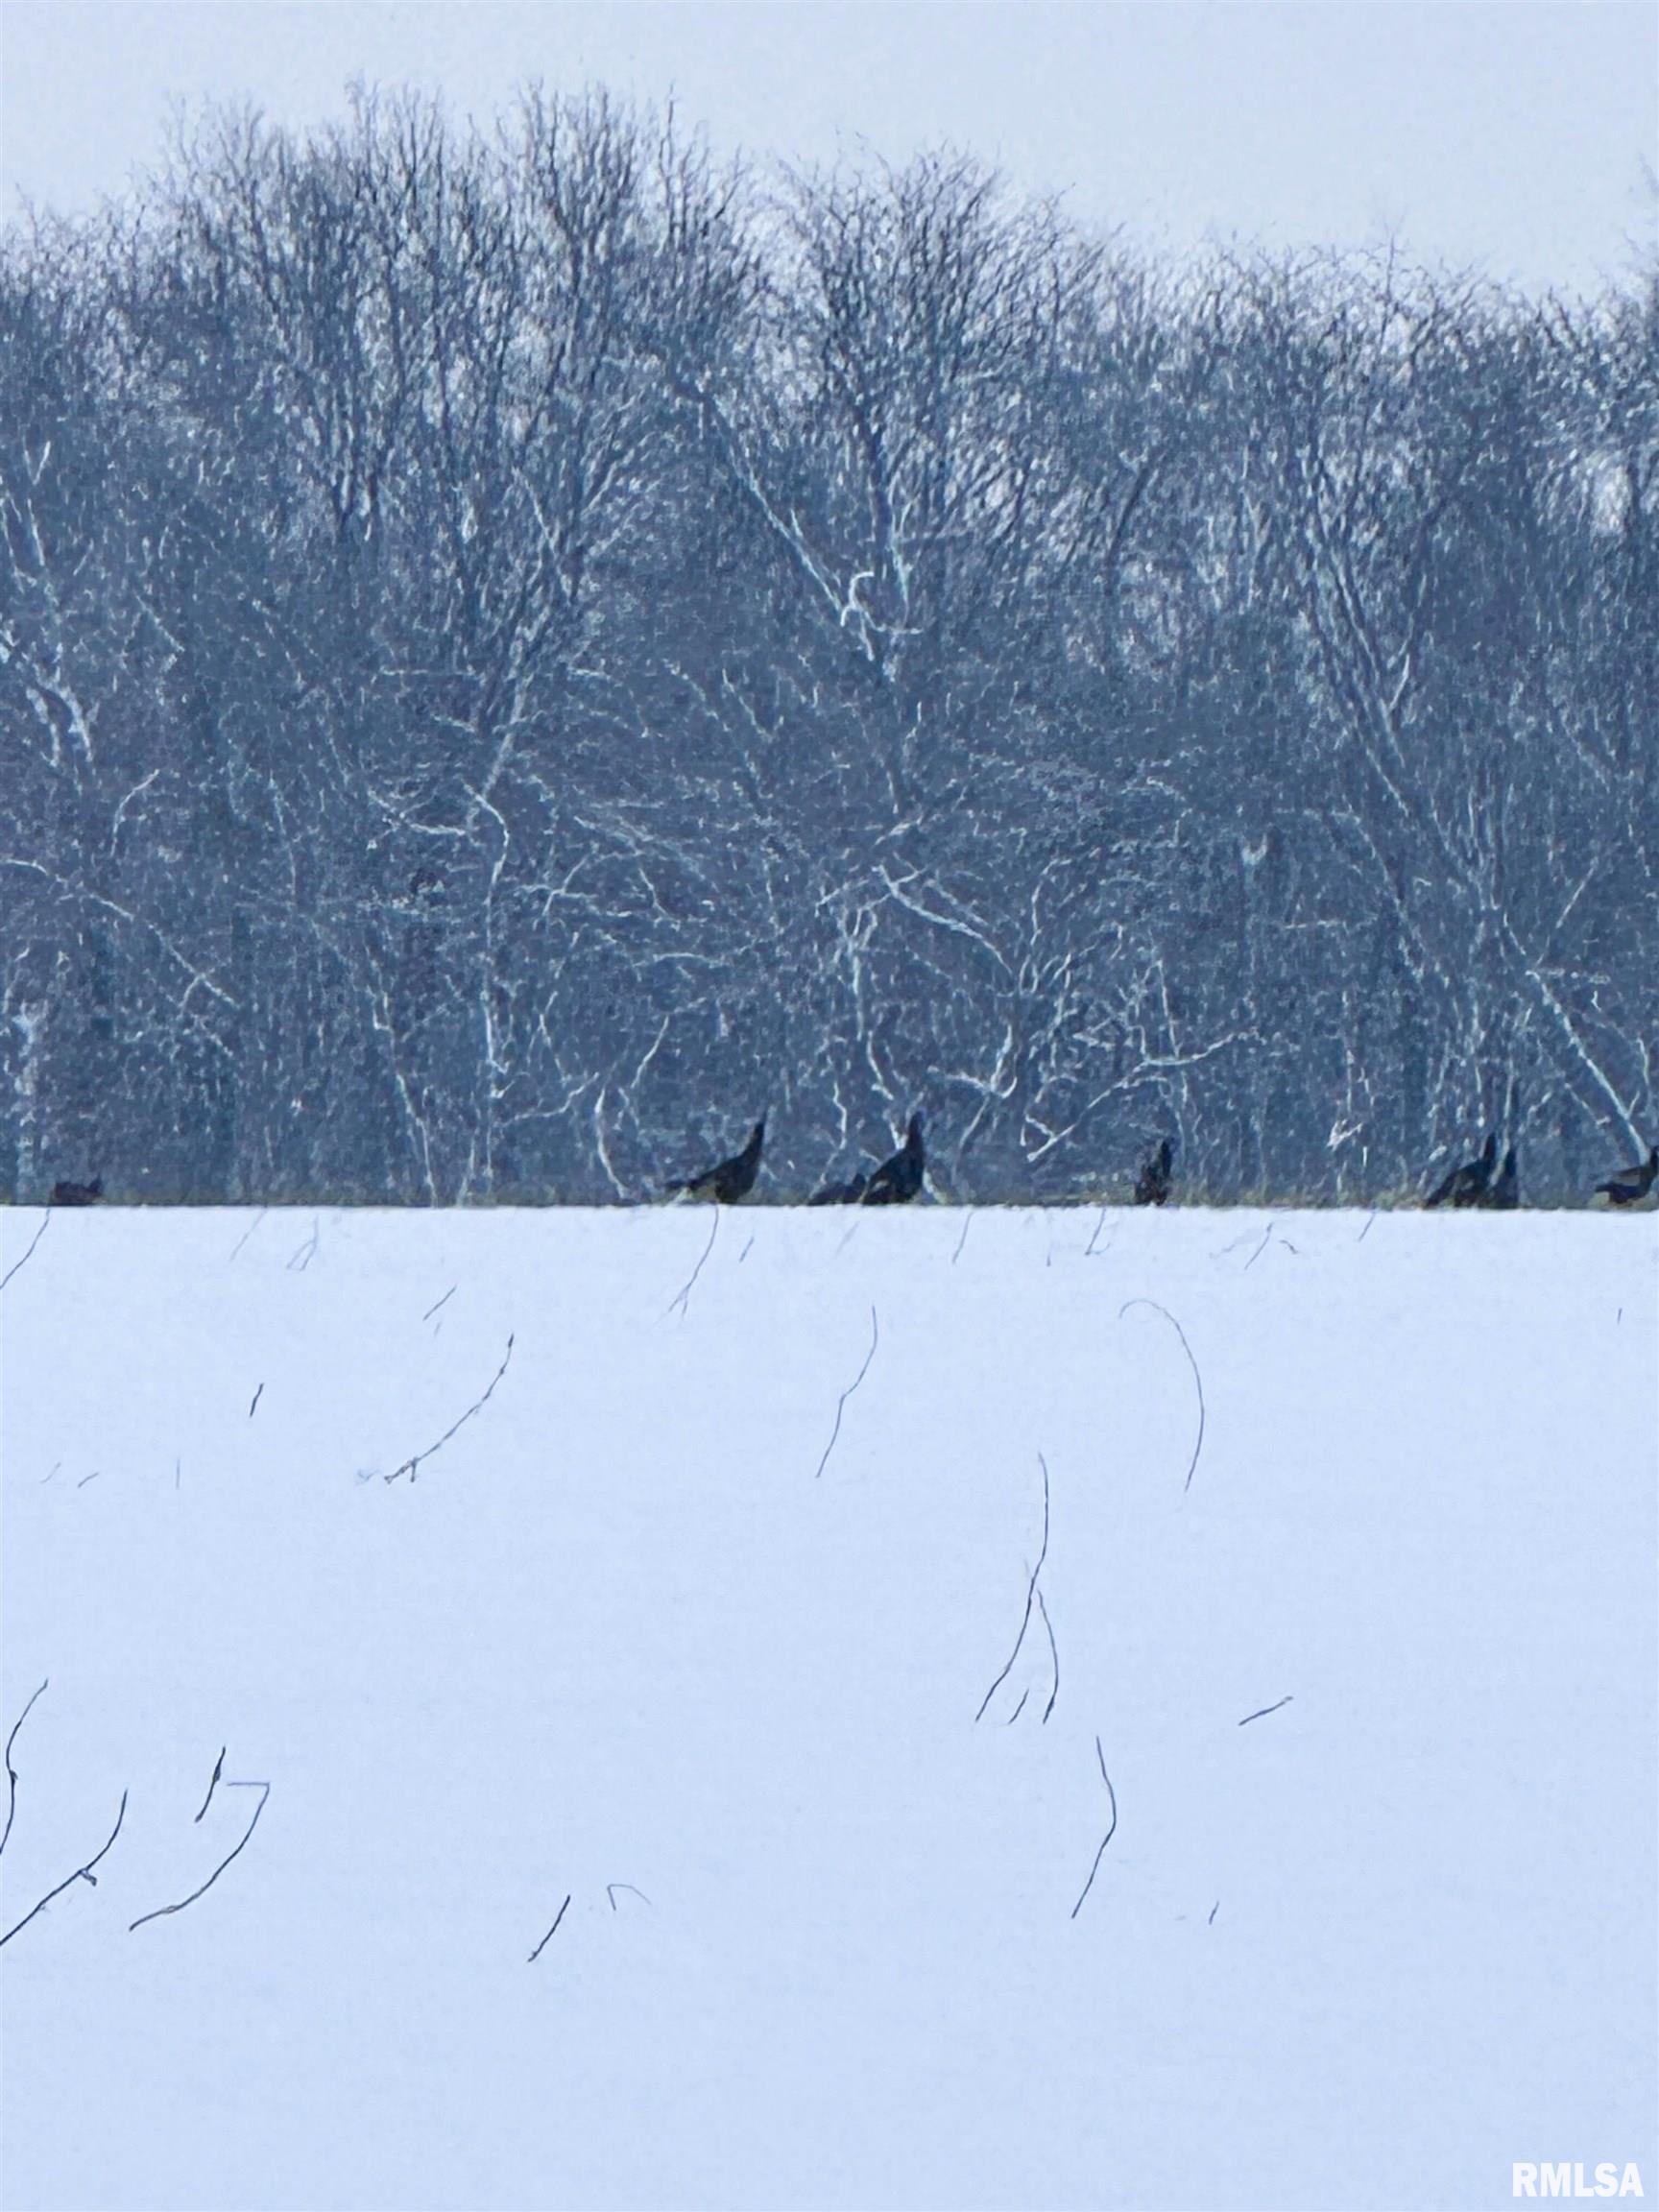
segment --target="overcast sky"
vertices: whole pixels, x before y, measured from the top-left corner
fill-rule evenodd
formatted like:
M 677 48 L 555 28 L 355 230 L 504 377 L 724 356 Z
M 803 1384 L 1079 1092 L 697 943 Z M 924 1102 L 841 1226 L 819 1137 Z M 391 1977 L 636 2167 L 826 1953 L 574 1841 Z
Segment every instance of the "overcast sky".
M 692 0 L 382 1 L 0 0 L 0 184 L 9 215 L 21 194 L 67 209 L 117 193 L 158 151 L 170 98 L 253 97 L 271 115 L 299 122 L 339 113 L 349 79 L 441 88 L 455 111 L 491 115 L 531 76 L 565 88 L 594 80 L 651 102 L 669 94 L 722 145 L 815 162 L 865 142 L 892 159 L 944 137 L 994 157 L 1022 186 L 1063 190 L 1081 220 L 1181 250 L 1215 234 L 1271 244 L 1361 244 L 1394 233 L 1416 252 L 1527 283 L 1589 287 L 1631 266 L 1633 240 L 1653 235 L 1656 209 L 1643 171 L 1659 163 L 1659 9 L 1643 0 L 1175 0 L 901 4 L 901 0 L 751 0 L 746 6 Z

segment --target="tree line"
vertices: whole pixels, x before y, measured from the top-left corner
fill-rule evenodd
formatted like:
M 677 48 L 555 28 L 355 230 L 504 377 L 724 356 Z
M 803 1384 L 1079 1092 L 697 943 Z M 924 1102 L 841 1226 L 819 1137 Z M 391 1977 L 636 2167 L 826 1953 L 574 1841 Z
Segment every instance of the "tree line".
M 533 91 L 494 129 L 460 131 L 432 101 L 359 93 L 341 122 L 303 132 L 227 110 L 197 117 L 149 184 L 93 218 L 16 220 L 0 240 L 0 928 L 5 966 L 0 1186 L 20 1202 L 94 1170 L 118 1199 L 620 1202 L 661 1190 L 665 1169 L 769 1114 L 767 1177 L 781 1198 L 878 1158 L 924 1107 L 935 1187 L 960 1200 L 1059 1200 L 1125 1193 L 1149 1145 L 1172 1132 L 1186 1195 L 1350 1203 L 1404 1193 L 1489 1127 L 1519 1145 L 1527 1198 L 1566 1200 L 1652 1132 L 1659 1005 L 1659 263 L 1588 301 L 1527 296 L 1377 252 L 1149 262 L 953 153 L 797 176 L 724 165 L 674 117 Z

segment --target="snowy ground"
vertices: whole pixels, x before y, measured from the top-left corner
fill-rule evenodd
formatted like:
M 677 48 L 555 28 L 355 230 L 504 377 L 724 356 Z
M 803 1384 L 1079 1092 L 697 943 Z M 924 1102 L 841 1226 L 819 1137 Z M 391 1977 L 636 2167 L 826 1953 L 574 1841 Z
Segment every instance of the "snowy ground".
M 121 1828 L 106 1856 L 0 1948 L 6 2207 L 33 2208 L 714 2206 L 1457 2207 L 1509 2204 L 1513 2160 L 1635 2161 L 1655 2195 L 1655 1525 L 1659 1246 L 1653 1221 L 1551 1216 L 732 1211 L 684 1301 L 713 1214 L 688 1206 L 638 1213 L 59 1213 L 4 1290 L 2 1727 L 15 1730 L 15 1814 L 0 1865 L 0 1937 Z M 20 1259 L 42 1217 L 0 1216 L 0 1273 Z M 244 1849 L 195 1903 L 128 1930 L 205 1882 L 259 1816 Z M 397 1474 L 490 1392 L 431 1458 Z

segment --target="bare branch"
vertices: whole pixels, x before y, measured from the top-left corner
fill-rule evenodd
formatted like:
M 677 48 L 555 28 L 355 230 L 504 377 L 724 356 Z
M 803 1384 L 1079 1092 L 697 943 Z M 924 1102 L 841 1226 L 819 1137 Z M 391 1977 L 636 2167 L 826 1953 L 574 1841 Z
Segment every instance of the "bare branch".
M 877 1310 L 873 1304 L 871 1310 L 872 1330 L 872 1341 L 861 1367 L 853 1382 L 839 1396 L 831 1434 L 815 1471 L 815 1479 L 821 1478 L 839 1436 L 845 1405 L 864 1380 L 876 1354 L 878 1342 L 878 1324 Z
M 154 1920 L 180 1912 L 204 1895 L 246 1846 L 251 1839 L 270 1794 L 271 1786 L 268 1782 L 228 1780 L 224 1787 L 257 1789 L 262 1793 L 245 1834 L 233 1849 L 200 1887 L 179 1902 L 151 1911 L 130 1923 L 130 1933 Z
M 45 1678 L 29 1698 L 8 1737 L 5 1751 L 5 1763 L 8 1784 L 9 1802 L 4 1830 L 0 1835 L 0 1854 L 4 1851 L 13 1821 L 15 1807 L 17 1774 L 12 1764 L 12 1751 L 17 1736 L 33 1706 L 48 1686 L 49 1678 Z
M 1049 1533 L 1049 1491 L 1048 1473 L 1044 1455 L 1039 1454 L 1044 1488 L 1044 1510 L 1042 1541 L 1036 1564 L 1030 1574 L 1021 1628 L 1008 1660 L 988 1690 L 975 1716 L 975 1724 L 982 1719 L 997 1691 L 1006 1679 L 1017 1660 L 1028 1627 L 1032 1609 L 1037 1594 L 1038 1580 L 1046 1558 Z
M 0 1948 L 12 1939 L 53 1901 L 77 1881 L 84 1880 L 96 1887 L 96 1879 L 92 1871 L 111 1847 L 120 1832 L 128 1800 L 128 1793 L 124 1789 L 115 1824 L 108 1839 L 97 1853 L 47 1894 L 19 1921 L 0 1936 Z
M 449 1442 L 458 1431 L 486 1406 L 506 1372 L 513 1355 L 515 1335 L 510 1334 L 503 1358 L 494 1376 L 480 1397 L 460 1415 L 435 1443 L 407 1459 L 382 1479 L 389 1484 L 406 1474 L 414 1480 L 420 1465 L 434 1455 Z
M 1075 1920 L 1091 1889 L 1105 1851 L 1115 1834 L 1118 1823 L 1118 1808 L 1115 1791 L 1105 1766 L 1100 1738 L 1095 1738 L 1097 1757 L 1103 1780 L 1109 1794 L 1111 1813 L 1110 1823 L 1097 1850 L 1088 1878 L 1070 1916 Z
M 1201 1378 L 1196 1361 L 1181 1325 L 1167 1310 L 1156 1301 L 1143 1297 L 1136 1297 L 1125 1302 L 1119 1312 L 1119 1320 L 1133 1306 L 1143 1305 L 1162 1314 L 1175 1330 L 1192 1371 L 1198 1401 L 1198 1428 L 1191 1457 L 1183 1486 L 1184 1492 L 1189 1490 L 1201 1452 L 1206 1424 L 1206 1409 Z

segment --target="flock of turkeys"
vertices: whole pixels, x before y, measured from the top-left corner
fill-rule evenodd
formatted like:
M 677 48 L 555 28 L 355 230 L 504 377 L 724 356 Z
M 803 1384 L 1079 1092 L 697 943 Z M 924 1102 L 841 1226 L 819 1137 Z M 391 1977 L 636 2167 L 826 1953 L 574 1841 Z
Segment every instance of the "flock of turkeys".
M 921 1113 L 912 1113 L 901 1147 L 867 1175 L 861 1168 L 848 1181 L 825 1185 L 806 1201 L 811 1206 L 842 1204 L 887 1205 L 907 1203 L 921 1192 L 926 1173 Z M 1425 1200 L 1427 1208 L 1514 1210 L 1520 1202 L 1516 1148 L 1511 1143 L 1497 1166 L 1497 1135 L 1489 1133 L 1479 1156 L 1450 1170 Z M 764 1143 L 766 1121 L 763 1115 L 739 1152 L 696 1174 L 669 1182 L 666 1192 L 729 1205 L 740 1202 L 755 1187 Z M 1595 1201 L 1614 1209 L 1643 1206 L 1659 1179 L 1659 1147 L 1650 1147 L 1645 1161 L 1621 1169 L 1596 1188 Z M 1133 1196 L 1137 1205 L 1164 1206 L 1172 1190 L 1173 1143 L 1166 1135 L 1141 1166 Z M 53 1187 L 49 1202 L 54 1207 L 87 1206 L 102 1200 L 102 1178 L 88 1182 L 59 1181 Z

